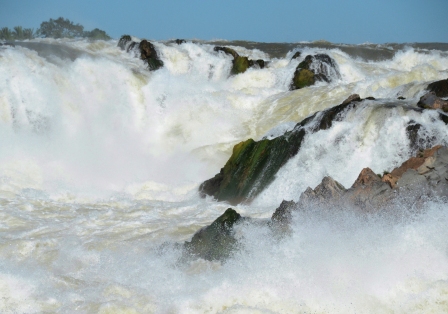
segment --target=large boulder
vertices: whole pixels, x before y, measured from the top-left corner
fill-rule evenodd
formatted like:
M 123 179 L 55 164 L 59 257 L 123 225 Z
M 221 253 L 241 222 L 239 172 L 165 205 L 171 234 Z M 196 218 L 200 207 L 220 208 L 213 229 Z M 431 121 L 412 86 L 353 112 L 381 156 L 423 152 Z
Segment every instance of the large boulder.
M 162 67 L 163 66 L 163 62 L 159 59 L 157 52 L 153 44 L 146 40 L 142 40 L 139 45 L 139 49 L 141 54 L 140 56 L 142 60 L 143 60 L 147 63 L 149 70 L 153 71 L 158 69 Z
M 293 90 L 313 85 L 315 82 L 320 81 L 331 82 L 335 78 L 339 78 L 340 76 L 335 60 L 326 54 L 317 54 L 315 55 L 307 55 L 303 61 L 296 67 L 292 81 L 290 85 L 290 89 Z
M 298 123 L 293 130 L 273 139 L 264 139 L 257 141 L 250 139 L 235 145 L 231 156 L 225 165 L 216 176 L 200 184 L 199 191 L 202 197 L 208 195 L 212 196 L 219 201 L 226 201 L 232 204 L 237 204 L 241 202 L 249 202 L 263 190 L 268 185 L 273 181 L 275 175 L 282 166 L 291 158 L 296 155 L 300 148 L 303 140 L 307 132 L 314 132 L 327 129 L 331 127 L 333 122 L 342 119 L 344 113 L 351 106 L 355 106 L 357 102 L 350 102 L 333 107 L 322 112 L 318 112 Z
M 430 91 L 434 92 L 437 97 L 441 97 L 443 98 L 448 97 L 448 79 L 444 79 L 446 80 L 442 80 L 431 83 L 428 85 L 427 90 Z
M 235 224 L 243 219 L 236 211 L 231 208 L 229 208 L 210 225 L 203 228 L 196 232 L 190 242 L 185 242 L 184 246 L 185 250 L 189 257 L 200 258 L 207 260 L 224 260 L 231 256 L 232 252 L 237 248 L 237 240 L 234 236 L 234 232 L 233 228 Z
M 422 108 L 427 109 L 440 109 L 444 111 L 444 112 L 448 112 L 448 101 L 442 99 L 438 97 L 434 91 L 431 91 L 422 96 L 419 101 L 417 105 Z

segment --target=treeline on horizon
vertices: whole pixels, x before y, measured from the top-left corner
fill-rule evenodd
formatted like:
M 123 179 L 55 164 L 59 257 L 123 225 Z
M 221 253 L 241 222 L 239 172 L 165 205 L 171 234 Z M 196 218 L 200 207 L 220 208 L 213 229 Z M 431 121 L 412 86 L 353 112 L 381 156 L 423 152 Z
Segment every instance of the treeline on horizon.
M 37 38 L 83 38 L 107 40 L 112 38 L 104 31 L 96 28 L 91 31 L 84 31 L 84 26 L 79 24 L 75 24 L 71 21 L 60 16 L 58 19 L 50 19 L 49 21 L 45 21 L 40 24 L 40 28 L 36 30 L 32 28 L 24 28 L 21 26 L 15 26 L 12 30 L 7 27 L 0 28 L 0 40 L 23 40 Z

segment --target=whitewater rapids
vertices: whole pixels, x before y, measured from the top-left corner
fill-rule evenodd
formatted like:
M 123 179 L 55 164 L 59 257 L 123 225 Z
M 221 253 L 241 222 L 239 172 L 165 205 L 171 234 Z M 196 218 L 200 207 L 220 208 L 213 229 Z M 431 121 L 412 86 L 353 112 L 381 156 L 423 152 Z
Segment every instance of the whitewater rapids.
M 324 43 L 274 44 L 268 50 L 251 43 L 224 43 L 243 55 L 270 62 L 265 69 L 252 68 L 242 74 L 230 77 L 231 57 L 213 51 L 214 43 L 154 43 L 165 66 L 154 73 L 146 70 L 143 61 L 117 47 L 117 41 L 51 40 L 40 39 L 0 48 L 0 312 L 5 313 L 335 313 L 412 313 L 448 311 L 448 207 L 445 199 L 427 200 L 425 210 L 393 223 L 386 217 L 362 218 L 349 211 L 326 216 L 317 211 L 294 218 L 292 235 L 277 240 L 266 227 L 239 226 L 237 232 L 244 245 L 233 258 L 224 264 L 199 260 L 186 265 L 178 263 L 180 253 L 174 244 L 190 239 L 195 232 L 222 214 L 229 205 L 198 197 L 197 189 L 200 183 L 216 174 L 230 156 L 233 146 L 240 141 L 280 135 L 314 112 L 339 104 L 351 94 L 376 97 L 376 101 L 367 101 L 329 129 L 309 135 L 299 153 L 280 170 L 274 182 L 250 204 L 233 207 L 244 216 L 268 219 L 283 199 L 296 200 L 308 186 L 314 187 L 328 174 L 349 188 L 363 167 L 370 167 L 377 173 L 391 170 L 413 154 L 404 127 L 412 121 L 425 127 L 419 138 L 429 147 L 438 144 L 448 145 L 448 127 L 436 118 L 437 112 L 412 110 L 428 83 L 448 77 L 448 48 L 443 45 L 429 48 L 424 45 L 336 45 Z M 303 54 L 327 53 L 336 61 L 341 76 L 333 81 L 294 91 L 287 90 L 299 60 L 290 60 L 298 49 Z

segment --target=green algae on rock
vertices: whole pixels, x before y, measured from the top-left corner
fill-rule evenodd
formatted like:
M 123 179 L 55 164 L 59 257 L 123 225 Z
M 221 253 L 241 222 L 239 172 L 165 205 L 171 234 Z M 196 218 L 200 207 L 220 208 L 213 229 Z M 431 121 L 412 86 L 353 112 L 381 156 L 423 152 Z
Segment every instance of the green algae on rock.
M 230 158 L 220 172 L 210 179 L 202 183 L 199 188 L 199 192 L 203 198 L 207 195 L 213 196 L 217 201 L 226 201 L 232 204 L 237 204 L 243 202 L 249 202 L 269 185 L 273 181 L 278 170 L 291 158 L 296 155 L 300 148 L 305 136 L 308 132 L 312 133 L 330 128 L 332 124 L 332 122 L 339 119 L 338 115 L 343 112 L 349 106 L 355 106 L 355 101 L 336 106 L 321 112 L 318 112 L 298 123 L 293 130 L 273 139 L 263 139 L 259 141 L 249 139 L 234 146 L 232 154 Z

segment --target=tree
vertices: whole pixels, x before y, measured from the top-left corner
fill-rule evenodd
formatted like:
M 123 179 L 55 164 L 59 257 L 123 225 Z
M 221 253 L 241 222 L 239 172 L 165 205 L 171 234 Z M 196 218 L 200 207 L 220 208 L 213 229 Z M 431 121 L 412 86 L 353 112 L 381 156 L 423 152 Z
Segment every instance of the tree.
M 23 29 L 22 26 L 16 26 L 13 28 L 13 32 L 12 32 L 14 39 L 24 39 Z
M 26 28 L 24 29 L 23 30 L 23 38 L 26 39 L 32 39 L 36 36 L 35 35 L 34 29 L 30 28 Z
M 4 27 L 0 29 L 0 39 L 7 40 L 12 40 L 13 38 L 13 34 L 11 30 L 7 27 Z
M 104 31 L 97 28 L 96 28 L 91 31 L 88 31 L 84 32 L 84 37 L 90 38 L 92 39 L 99 40 L 97 39 L 108 40 L 112 38 Z
M 69 20 L 61 17 L 55 20 L 53 18 L 46 22 L 42 22 L 38 31 L 39 35 L 44 37 L 61 38 L 67 37 L 68 38 L 79 37 L 83 37 L 83 33 L 84 27 L 79 24 L 75 24 Z

